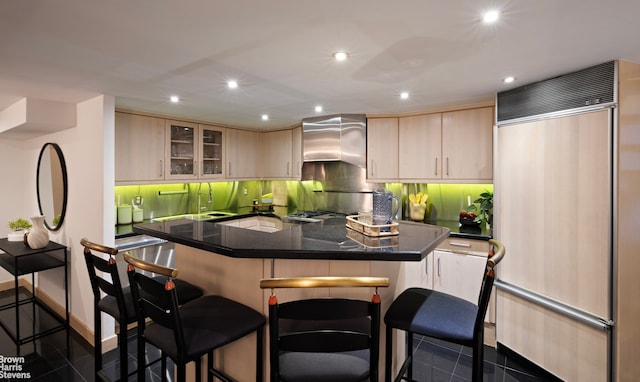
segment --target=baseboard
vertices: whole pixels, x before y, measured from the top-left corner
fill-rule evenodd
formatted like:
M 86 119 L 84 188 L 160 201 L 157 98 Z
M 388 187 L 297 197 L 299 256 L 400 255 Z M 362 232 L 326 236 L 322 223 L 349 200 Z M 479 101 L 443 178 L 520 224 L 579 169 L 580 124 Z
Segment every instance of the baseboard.
M 95 347 L 94 340 L 94 330 L 88 326 L 71 313 L 70 315 L 70 328 L 84 338 L 90 345 Z M 64 307 L 54 300 L 39 288 L 36 288 L 37 295 L 40 300 L 49 307 L 57 314 L 64 318 Z M 106 339 L 103 339 L 102 344 L 102 352 L 104 353 L 117 348 L 117 336 L 114 335 Z
M 93 330 L 80 320 L 74 315 L 70 313 L 69 322 L 71 330 L 72 329 L 86 340 L 90 344 L 94 347 L 94 341 L 93 339 L 94 335 Z M 39 299 L 52 310 L 61 317 L 65 316 L 64 306 L 61 305 L 45 292 L 40 288 L 36 288 L 36 293 Z
M 4 291 L 7 290 L 12 289 L 15 287 L 15 283 L 12 279 L 11 281 L 7 281 L 0 283 L 0 291 Z M 18 287 L 22 287 L 26 288 L 29 292 L 33 292 L 32 291 L 31 283 L 29 282 L 24 278 L 19 278 L 18 281 Z

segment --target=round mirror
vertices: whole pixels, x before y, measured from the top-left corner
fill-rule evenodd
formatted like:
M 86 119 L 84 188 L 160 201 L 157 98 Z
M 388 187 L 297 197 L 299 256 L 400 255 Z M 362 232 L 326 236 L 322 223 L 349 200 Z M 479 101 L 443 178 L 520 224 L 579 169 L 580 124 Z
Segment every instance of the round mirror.
M 40 213 L 45 216 L 45 224 L 48 229 L 52 231 L 58 230 L 62 225 L 65 215 L 67 204 L 67 172 L 63 154 L 59 146 L 54 143 L 46 143 L 42 148 L 39 155 L 37 170 L 37 196 Z

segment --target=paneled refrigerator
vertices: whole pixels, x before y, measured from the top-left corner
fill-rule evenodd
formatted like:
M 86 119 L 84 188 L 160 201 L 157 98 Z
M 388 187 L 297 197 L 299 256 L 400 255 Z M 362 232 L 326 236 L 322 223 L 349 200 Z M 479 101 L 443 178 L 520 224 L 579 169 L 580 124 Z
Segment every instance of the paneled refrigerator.
M 609 109 L 595 112 L 498 127 L 499 176 L 496 182 L 497 226 L 496 235 L 506 246 L 508 255 L 499 270 L 496 335 L 499 342 L 536 363 L 564 380 L 607 381 L 611 308 L 611 147 L 612 117 Z
M 563 380 L 572 381 L 606 381 L 611 379 L 613 329 L 613 288 L 614 172 L 615 108 L 613 62 L 593 70 L 523 87 L 521 94 L 508 94 L 502 112 L 516 104 L 523 105 L 520 111 L 534 110 L 530 116 L 500 116 L 501 102 L 498 98 L 498 124 L 495 131 L 496 149 L 494 236 L 505 244 L 507 255 L 498 270 L 496 297 L 496 337 L 498 344 L 518 353 Z M 575 94 L 579 107 L 570 107 L 566 110 L 552 110 L 566 102 L 571 103 Z M 601 84 L 610 98 L 603 97 L 599 94 L 585 94 L 582 90 L 597 91 Z M 535 109 L 546 101 L 551 110 Z M 594 83 L 593 78 L 601 77 L 603 69 L 605 79 Z M 568 95 L 568 101 L 560 98 L 563 93 Z M 550 93 L 557 99 L 546 99 Z

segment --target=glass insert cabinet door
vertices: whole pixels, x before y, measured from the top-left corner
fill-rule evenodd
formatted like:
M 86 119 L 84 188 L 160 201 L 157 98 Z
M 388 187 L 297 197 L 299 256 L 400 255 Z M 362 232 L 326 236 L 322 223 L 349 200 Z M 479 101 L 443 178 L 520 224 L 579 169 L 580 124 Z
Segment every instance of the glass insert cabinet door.
M 168 165 L 166 178 L 182 180 L 224 178 L 224 128 L 214 126 L 176 121 L 167 121 L 168 146 L 167 147 Z
M 169 164 L 168 175 L 171 177 L 178 177 L 187 175 L 194 176 L 197 174 L 196 169 L 196 137 L 197 125 L 185 123 L 168 122 L 169 144 Z
M 200 131 L 201 142 L 200 146 L 202 154 L 201 161 L 201 172 L 199 176 L 222 175 L 223 163 L 223 134 L 221 130 L 217 129 L 213 129 L 202 125 Z

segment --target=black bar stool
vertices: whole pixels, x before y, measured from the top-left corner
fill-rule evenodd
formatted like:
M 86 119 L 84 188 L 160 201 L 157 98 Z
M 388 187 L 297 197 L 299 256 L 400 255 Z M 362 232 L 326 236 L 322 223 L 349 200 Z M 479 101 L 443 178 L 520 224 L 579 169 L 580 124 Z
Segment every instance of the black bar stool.
M 501 243 L 495 240 L 490 240 L 490 250 L 477 304 L 471 303 L 463 299 L 443 293 L 423 288 L 410 288 L 402 292 L 393 302 L 385 315 L 384 321 L 386 325 L 386 345 L 385 382 L 391 382 L 393 349 L 392 342 L 392 329 L 398 329 L 406 332 L 406 357 L 394 381 L 407 380 L 412 382 L 413 344 L 413 335 L 418 334 L 431 337 L 458 344 L 471 347 L 473 352 L 472 381 L 478 382 L 483 380 L 483 371 L 484 321 L 495 277 L 494 267 L 501 261 L 505 254 L 505 248 Z
M 260 312 L 240 303 L 217 295 L 206 295 L 182 305 L 178 304 L 175 281 L 178 271 L 173 268 L 166 267 L 136 258 L 127 253 L 124 259 L 129 263 L 128 274 L 133 295 L 138 311 L 138 364 L 140 368 L 143 363 L 141 356 L 147 342 L 159 348 L 163 354 L 171 358 L 177 366 L 177 381 L 186 381 L 186 364 L 193 361 L 196 366 L 196 381 L 201 381 L 200 362 L 202 356 L 207 355 L 207 380 L 212 381 L 214 376 L 223 381 L 234 381 L 230 376 L 213 367 L 213 354 L 214 350 L 256 332 L 256 381 L 263 381 L 263 331 L 266 319 Z M 167 280 L 164 285 L 136 271 L 136 269 L 155 273 L 166 276 Z M 141 368 L 138 372 L 138 381 L 144 381 Z M 149 323 L 143 317 L 150 317 L 153 322 Z
M 84 255 L 94 296 L 94 351 L 96 379 L 107 380 L 106 376 L 102 370 L 102 347 L 101 328 L 102 324 L 101 313 L 105 313 L 111 316 L 117 321 L 119 326 L 118 341 L 120 368 L 120 380 L 125 382 L 132 373 L 128 373 L 127 329 L 129 325 L 137 322 L 137 314 L 130 288 L 121 285 L 118 269 L 115 256 L 119 253 L 117 249 L 91 242 L 84 237 L 80 242 L 84 249 Z M 202 289 L 185 281 L 180 280 L 176 282 L 180 304 L 185 303 L 203 295 Z M 108 260 L 91 252 L 93 251 L 108 255 Z M 155 277 L 158 283 L 165 280 L 164 276 Z

